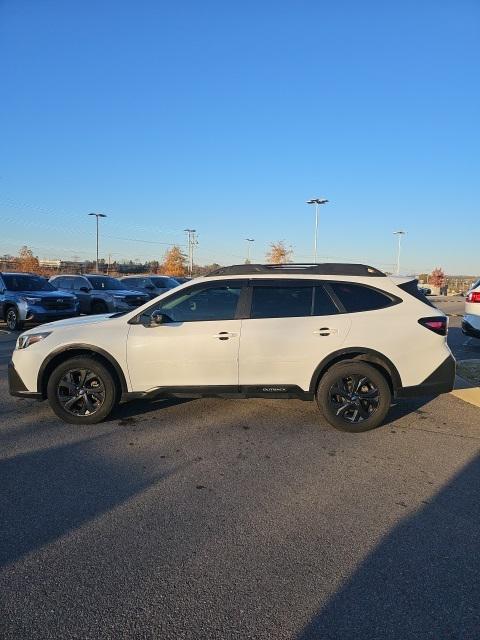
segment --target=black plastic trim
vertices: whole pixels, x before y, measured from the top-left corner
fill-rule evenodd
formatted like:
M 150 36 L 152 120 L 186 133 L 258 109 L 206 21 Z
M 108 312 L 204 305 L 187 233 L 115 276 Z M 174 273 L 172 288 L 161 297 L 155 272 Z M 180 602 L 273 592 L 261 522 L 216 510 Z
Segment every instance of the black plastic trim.
M 264 385 L 242 385 L 238 386 L 234 385 L 190 386 L 164 386 L 153 389 L 146 392 L 126 392 L 121 395 L 121 401 L 127 401 L 142 398 L 146 399 L 160 397 L 195 398 L 207 397 L 236 398 L 251 398 L 294 399 L 311 400 L 314 395 L 303 390 L 298 385 L 266 384 Z
M 462 322 L 462 330 L 465 335 L 476 338 L 480 339 L 480 330 L 477 329 L 472 326 L 468 321 L 464 320 Z
M 336 263 L 288 263 L 284 264 L 247 264 L 233 265 L 217 269 L 207 274 L 207 277 L 238 275 L 251 275 L 259 273 L 269 274 L 276 273 L 286 274 L 290 273 L 301 274 L 309 274 L 339 276 L 383 277 L 387 277 L 384 273 L 373 267 L 362 264 Z
M 431 395 L 438 395 L 451 392 L 454 388 L 456 371 L 456 362 L 453 356 L 448 356 L 440 366 L 419 385 L 407 387 L 399 388 L 397 394 L 397 398 L 408 398 Z
M 29 398 L 34 399 L 42 399 L 42 394 L 37 391 L 28 391 L 23 381 L 16 370 L 13 363 L 11 361 L 8 365 L 8 377 L 9 391 L 10 395 L 17 397 Z
M 321 361 L 314 371 L 310 385 L 309 392 L 314 394 L 318 385 L 319 380 L 323 374 L 336 360 L 340 360 L 347 356 L 352 356 L 352 359 L 361 360 L 367 363 L 376 364 L 380 365 L 389 373 L 392 383 L 394 395 L 402 385 L 401 378 L 397 369 L 390 359 L 386 356 L 379 352 L 368 348 L 360 347 L 352 347 L 335 351 Z
M 121 367 L 115 359 L 107 352 L 99 347 L 83 343 L 76 343 L 61 347 L 52 352 L 45 358 L 40 367 L 37 378 L 37 391 L 43 396 L 43 380 L 45 372 L 48 366 L 53 359 L 62 354 L 71 351 L 86 351 L 91 353 L 100 355 L 106 359 L 111 364 L 118 376 L 120 383 L 122 393 L 126 393 L 128 389 L 124 373 Z

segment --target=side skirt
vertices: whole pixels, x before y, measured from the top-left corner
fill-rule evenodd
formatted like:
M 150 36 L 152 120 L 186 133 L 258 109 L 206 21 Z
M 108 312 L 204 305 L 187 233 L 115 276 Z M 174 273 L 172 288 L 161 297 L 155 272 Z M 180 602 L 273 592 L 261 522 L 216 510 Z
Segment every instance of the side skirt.
M 236 399 L 249 398 L 293 399 L 312 400 L 315 394 L 302 390 L 298 385 L 251 385 L 233 386 L 210 386 L 160 387 L 144 392 L 126 392 L 121 395 L 121 402 L 142 398 L 147 399 L 162 397 L 191 398 L 212 397 Z

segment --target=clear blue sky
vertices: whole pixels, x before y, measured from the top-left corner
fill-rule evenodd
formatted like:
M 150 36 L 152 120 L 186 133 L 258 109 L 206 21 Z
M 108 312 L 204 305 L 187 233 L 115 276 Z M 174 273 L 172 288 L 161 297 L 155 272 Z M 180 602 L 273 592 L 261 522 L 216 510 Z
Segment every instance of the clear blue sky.
M 387 269 L 395 260 L 394 230 L 407 229 L 403 263 L 407 271 L 443 266 L 448 272 L 480 274 L 480 185 L 480 3 L 476 0 L 365 0 L 217 1 L 107 0 L 0 0 L 0 253 L 17 251 L 20 244 L 30 244 L 40 257 L 94 256 L 94 221 L 85 214 L 99 210 L 109 216 L 102 226 L 101 253 L 120 258 L 156 258 L 164 253 L 164 243 L 184 242 L 183 228 L 196 227 L 199 237 L 198 262 L 238 263 L 245 257 L 245 237 L 255 238 L 253 257 L 262 261 L 269 241 L 283 239 L 293 246 L 298 261 L 312 258 L 313 212 L 303 201 L 318 194 L 332 201 L 321 212 L 319 251 L 321 257 L 368 261 Z

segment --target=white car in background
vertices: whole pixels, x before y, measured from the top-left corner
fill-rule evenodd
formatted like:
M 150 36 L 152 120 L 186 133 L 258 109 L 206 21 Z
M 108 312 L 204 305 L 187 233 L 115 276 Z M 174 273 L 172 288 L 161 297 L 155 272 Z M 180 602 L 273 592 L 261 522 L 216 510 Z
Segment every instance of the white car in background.
M 462 324 L 462 329 L 464 334 L 471 337 L 480 338 L 480 279 L 474 283 L 467 293 L 465 305 L 465 315 Z

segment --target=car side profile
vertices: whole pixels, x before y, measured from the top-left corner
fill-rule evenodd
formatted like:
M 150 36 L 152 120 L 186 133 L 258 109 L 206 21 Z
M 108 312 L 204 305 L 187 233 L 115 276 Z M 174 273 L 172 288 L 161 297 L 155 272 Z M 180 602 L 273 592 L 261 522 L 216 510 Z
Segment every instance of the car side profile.
M 154 274 L 141 276 L 137 275 L 127 276 L 120 278 L 120 282 L 127 288 L 139 291 L 147 295 L 152 299 L 174 288 L 178 287 L 180 283 L 175 279 L 168 276 Z
M 3 272 L 0 276 L 0 319 L 6 322 L 8 329 L 13 330 L 21 330 L 26 322 L 41 323 L 77 316 L 79 312 L 79 302 L 75 295 L 68 293 L 60 293 L 43 277 L 37 274 L 16 272 L 9 273 Z
M 129 289 L 117 279 L 109 276 L 92 274 L 85 275 L 60 275 L 50 278 L 50 283 L 59 290 L 73 292 L 79 300 L 81 314 L 101 314 L 120 311 L 129 311 L 143 304 L 150 299 L 146 294 L 135 290 Z
M 462 323 L 462 329 L 464 334 L 468 336 L 480 339 L 480 279 L 472 285 L 467 294 L 465 302 L 465 314 Z
M 416 279 L 392 279 L 371 266 L 333 263 L 308 265 L 241 265 L 224 268 L 180 286 L 133 311 L 51 323 L 36 331 L 28 331 L 19 336 L 9 369 L 10 392 L 16 396 L 48 399 L 54 412 L 65 421 L 77 424 L 93 424 L 106 418 L 118 402 L 136 398 L 164 397 L 291 398 L 315 400 L 327 421 L 336 428 L 352 432 L 366 431 L 383 423 L 393 400 L 452 391 L 455 374 L 455 361 L 446 342 L 448 320 L 444 314 L 430 304 L 418 290 Z

